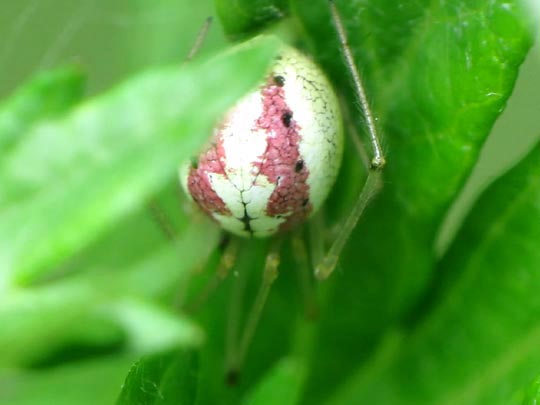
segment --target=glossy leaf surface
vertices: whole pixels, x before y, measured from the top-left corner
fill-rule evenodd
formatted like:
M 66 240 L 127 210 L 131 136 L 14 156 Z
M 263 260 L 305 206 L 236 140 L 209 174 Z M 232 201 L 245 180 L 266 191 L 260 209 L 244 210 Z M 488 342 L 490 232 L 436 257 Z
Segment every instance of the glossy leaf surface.
M 535 395 L 533 380 L 537 377 L 540 354 L 538 350 L 540 303 L 537 292 L 540 287 L 540 252 L 538 248 L 540 237 L 540 147 L 536 147 L 520 164 L 486 190 L 469 215 L 456 241 L 438 266 L 440 272 L 447 275 L 439 298 L 433 304 L 433 308 L 411 334 L 403 339 L 396 356 L 378 377 L 368 382 L 361 377 L 352 380 L 334 403 L 348 403 L 354 399 L 364 403 L 418 404 L 501 404 L 520 403 L 529 395 Z
M 381 332 L 409 310 L 425 287 L 434 268 L 434 240 L 443 218 L 473 167 L 483 143 L 512 90 L 519 66 L 531 42 L 525 6 L 518 1 L 466 2 L 391 2 L 335 1 L 343 17 L 353 54 L 357 56 L 383 134 L 388 163 L 384 175 L 384 190 L 356 229 L 341 260 L 342 271 L 336 275 L 330 299 L 325 303 L 320 335 L 312 371 L 314 375 L 309 389 L 315 396 L 329 377 L 338 383 L 350 369 L 349 364 L 365 360 L 379 340 Z M 340 85 L 350 88 L 326 5 L 314 7 L 298 1 L 292 9 L 308 32 L 319 59 L 333 72 Z M 361 181 L 357 177 L 349 176 L 349 188 Z M 359 116 L 353 109 L 352 116 Z

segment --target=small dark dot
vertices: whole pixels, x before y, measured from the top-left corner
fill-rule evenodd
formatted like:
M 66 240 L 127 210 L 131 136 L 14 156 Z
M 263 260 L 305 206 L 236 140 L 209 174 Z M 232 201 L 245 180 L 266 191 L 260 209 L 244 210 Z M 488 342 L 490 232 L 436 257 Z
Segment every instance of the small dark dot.
M 309 199 L 304 199 L 302 205 L 304 207 L 308 205 L 309 201 Z
M 195 170 L 199 169 L 198 168 L 198 166 L 199 162 L 197 157 L 192 157 L 191 160 L 191 168 Z
M 274 76 L 273 80 L 276 85 L 280 87 L 283 87 L 285 83 L 285 78 L 283 76 L 277 75 L 278 76 Z
M 292 112 L 288 111 L 287 111 L 282 114 L 282 121 L 285 126 L 288 127 L 291 125 L 291 120 L 293 115 Z
M 296 163 L 295 168 L 295 172 L 297 173 L 301 171 L 304 167 L 304 161 L 302 160 L 298 160 Z

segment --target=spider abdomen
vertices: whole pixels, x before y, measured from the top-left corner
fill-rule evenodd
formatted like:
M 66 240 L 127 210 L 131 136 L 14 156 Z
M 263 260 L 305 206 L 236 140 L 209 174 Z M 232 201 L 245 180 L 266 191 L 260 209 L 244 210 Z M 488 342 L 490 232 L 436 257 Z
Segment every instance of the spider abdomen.
M 198 158 L 181 169 L 181 180 L 184 188 L 202 210 L 212 217 L 226 230 L 241 236 L 267 237 L 281 231 L 286 231 L 303 222 L 323 204 L 336 178 L 341 161 L 343 142 L 341 118 L 336 97 L 323 73 L 311 60 L 297 51 L 287 47 L 280 54 L 263 84 L 238 102 L 215 129 L 212 140 Z

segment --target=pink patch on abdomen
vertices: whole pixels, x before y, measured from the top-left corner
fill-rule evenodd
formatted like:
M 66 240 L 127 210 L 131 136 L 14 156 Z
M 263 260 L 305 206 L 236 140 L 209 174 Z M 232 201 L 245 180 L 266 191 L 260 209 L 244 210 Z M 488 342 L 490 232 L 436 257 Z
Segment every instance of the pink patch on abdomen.
M 280 225 L 280 231 L 285 231 L 305 221 L 312 210 L 312 205 L 309 199 L 308 170 L 300 155 L 299 146 L 301 139 L 299 134 L 300 128 L 285 100 L 285 92 L 283 86 L 283 78 L 278 76 L 270 79 L 268 84 L 261 91 L 263 99 L 263 111 L 257 122 L 257 128 L 267 130 L 267 148 L 262 158 L 262 162 L 254 163 L 259 169 L 259 173 L 266 176 L 270 182 L 277 185 L 270 198 L 266 208 L 267 215 L 273 217 L 284 216 L 287 220 Z
M 210 181 L 209 175 L 214 174 L 225 175 L 224 166 L 222 161 L 225 157 L 222 138 L 219 132 L 212 146 L 199 156 L 197 166 L 191 168 L 189 172 L 187 185 L 190 193 L 195 202 L 200 206 L 202 210 L 212 217 L 213 212 L 224 215 L 231 215 L 231 213 L 223 201 L 214 190 Z

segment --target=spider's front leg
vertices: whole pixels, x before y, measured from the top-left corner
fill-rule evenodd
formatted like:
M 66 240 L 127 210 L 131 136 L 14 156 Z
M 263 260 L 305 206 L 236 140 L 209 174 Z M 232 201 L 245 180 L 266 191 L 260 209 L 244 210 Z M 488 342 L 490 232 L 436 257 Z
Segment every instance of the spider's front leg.
M 367 163 L 362 145 L 359 145 L 358 137 L 351 136 L 361 159 L 366 163 L 368 174 L 364 185 L 352 210 L 324 258 L 315 268 L 315 275 L 320 281 L 329 277 L 335 269 L 342 250 L 370 200 L 375 196 L 382 186 L 382 170 L 386 163 L 376 125 L 367 97 L 360 74 L 351 52 L 343 23 L 333 0 L 329 0 L 329 5 L 332 18 L 339 40 L 345 62 L 349 70 L 361 111 L 365 120 L 369 136 L 372 156 Z M 350 133 L 355 131 L 347 131 Z

